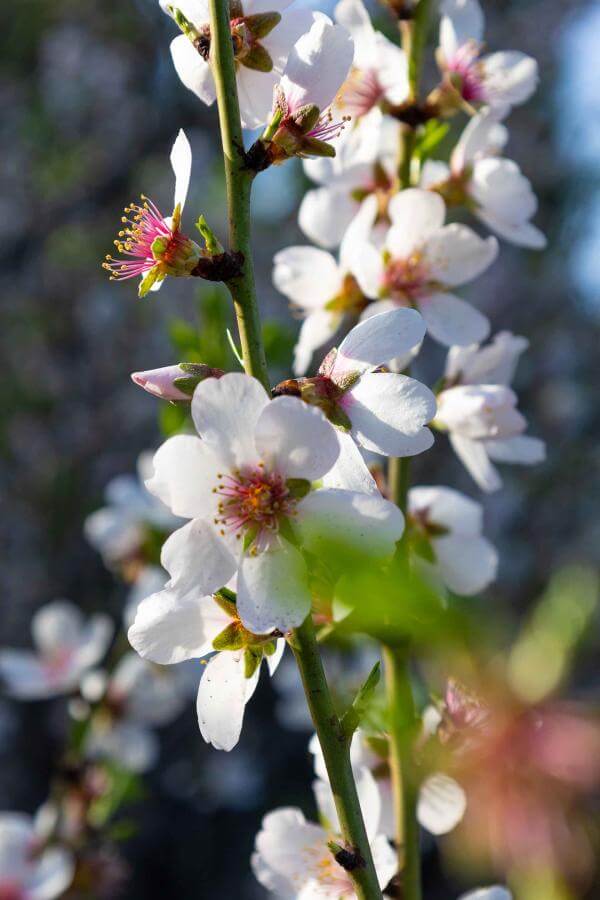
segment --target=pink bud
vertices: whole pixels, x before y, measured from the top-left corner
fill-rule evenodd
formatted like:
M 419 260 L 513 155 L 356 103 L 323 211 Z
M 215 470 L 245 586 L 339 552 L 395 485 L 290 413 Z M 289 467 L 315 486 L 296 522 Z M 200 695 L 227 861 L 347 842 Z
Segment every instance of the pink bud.
M 133 382 L 151 394 L 161 399 L 172 401 L 189 401 L 191 397 L 174 385 L 174 380 L 187 377 L 187 373 L 177 364 L 151 370 L 130 374 Z

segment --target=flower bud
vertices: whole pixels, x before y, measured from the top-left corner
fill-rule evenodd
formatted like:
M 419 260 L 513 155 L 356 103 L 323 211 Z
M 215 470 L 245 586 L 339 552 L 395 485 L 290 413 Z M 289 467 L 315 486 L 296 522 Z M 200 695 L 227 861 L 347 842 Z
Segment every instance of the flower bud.
M 131 377 L 134 383 L 156 397 L 173 402 L 189 402 L 198 383 L 210 377 L 219 378 L 224 374 L 222 370 L 209 367 L 203 364 L 182 363 L 142 372 L 132 373 Z

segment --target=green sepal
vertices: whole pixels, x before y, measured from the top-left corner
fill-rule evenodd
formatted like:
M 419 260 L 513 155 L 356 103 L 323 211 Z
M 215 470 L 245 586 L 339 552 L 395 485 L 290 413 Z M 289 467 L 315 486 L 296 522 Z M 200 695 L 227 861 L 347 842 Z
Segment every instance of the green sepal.
M 244 674 L 247 679 L 251 678 L 255 673 L 262 660 L 263 653 L 261 648 L 246 648 L 244 655 Z
M 168 247 L 169 242 L 166 237 L 158 236 L 153 241 L 151 247 L 152 254 L 154 258 L 158 261 L 160 261 Z
M 193 376 L 182 376 L 173 380 L 173 386 L 184 393 L 191 397 L 201 379 Z
M 138 296 L 141 298 L 145 297 L 152 288 L 155 283 L 164 280 L 164 275 L 158 266 L 154 266 L 144 277 L 141 281 L 138 288 Z
M 255 38 L 265 38 L 280 22 L 282 17 L 279 12 L 264 12 L 244 17 L 244 23 Z
M 174 6 L 169 5 L 168 9 L 182 33 L 192 41 L 192 42 L 199 37 L 199 32 L 183 13 L 181 10 Z
M 333 158 L 336 156 L 336 150 L 331 144 L 312 137 L 304 137 L 302 141 L 301 156 L 311 156 Z
M 239 58 L 239 62 L 244 66 L 252 70 L 264 72 L 271 72 L 273 68 L 273 61 L 267 50 L 260 44 L 255 44 L 247 53 Z
M 286 480 L 286 486 L 292 498 L 297 499 L 302 499 L 311 491 L 311 484 L 308 480 L 300 478 L 291 478 Z
M 326 415 L 330 422 L 339 428 L 347 432 L 351 432 L 352 424 L 350 418 L 340 406 L 336 404 L 332 404 L 326 411 Z
M 232 618 L 237 617 L 237 598 L 236 593 L 224 587 L 215 592 L 213 596 L 215 601 L 225 613 L 231 616 Z
M 318 121 L 321 113 L 319 108 L 314 104 L 306 104 L 299 109 L 294 115 L 294 122 L 301 130 L 305 135 L 314 128 Z
M 430 540 L 427 536 L 415 530 L 410 536 L 410 547 L 414 554 L 420 558 L 434 565 L 436 561 L 436 556 Z
M 244 553 L 252 546 L 257 536 L 259 530 L 257 526 L 255 526 L 247 529 L 244 535 L 242 548 Z
M 373 667 L 367 678 L 357 693 L 351 705 L 346 711 L 342 717 L 340 723 L 346 741 L 350 741 L 354 732 L 357 728 L 366 711 L 381 676 L 379 660 Z
M 264 644 L 263 647 L 263 651 L 265 656 L 271 656 L 275 653 L 276 649 L 276 641 L 271 641 Z
M 229 625 L 219 634 L 213 640 L 212 645 L 216 651 L 234 651 L 243 649 L 245 645 L 245 638 L 242 630 L 237 622 L 234 622 Z
M 206 249 L 211 256 L 214 255 L 224 253 L 224 248 L 217 238 L 205 219 L 204 215 L 200 215 L 195 225 L 195 226 L 201 235 L 204 241 Z

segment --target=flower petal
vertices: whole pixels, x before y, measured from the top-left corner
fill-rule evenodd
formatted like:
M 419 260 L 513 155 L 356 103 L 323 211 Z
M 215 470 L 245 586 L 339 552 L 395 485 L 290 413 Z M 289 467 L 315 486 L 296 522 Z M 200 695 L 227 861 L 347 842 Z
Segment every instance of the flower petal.
M 485 441 L 486 450 L 490 458 L 497 462 L 503 462 L 516 464 L 531 465 L 543 462 L 546 457 L 545 443 L 541 440 L 527 435 L 518 435 L 510 438 Z
M 324 305 L 338 294 L 342 286 L 342 273 L 333 255 L 324 250 L 310 246 L 292 246 L 278 252 L 274 258 L 273 283 L 278 290 L 303 309 L 309 310 L 322 309 Z
M 465 596 L 472 596 L 482 591 L 495 579 L 498 565 L 498 555 L 494 547 L 484 537 L 449 534 L 433 540 L 437 565 L 443 580 L 449 589 L 455 593 Z
M 455 295 L 447 293 L 435 293 L 417 302 L 419 310 L 425 320 L 430 337 L 447 346 L 457 345 L 462 346 L 483 341 L 489 333 L 490 328 L 489 319 L 468 303 Z
M 200 682 L 197 698 L 197 712 L 200 731 L 205 741 L 217 749 L 227 751 L 232 750 L 238 742 L 241 732 L 246 704 L 253 694 L 258 682 L 260 671 L 260 665 L 250 678 L 245 678 L 243 652 L 231 652 L 225 651 L 215 655 L 206 666 Z
M 332 24 L 325 17 L 321 17 L 314 22 L 310 30 L 299 39 L 291 50 L 281 82 L 281 86 L 292 112 L 308 103 L 316 105 L 322 111 L 326 110 L 333 100 L 349 71 L 353 60 L 354 50 L 353 42 L 347 30 L 341 26 Z
M 441 773 L 435 773 L 427 778 L 420 787 L 417 808 L 417 818 L 422 827 L 434 835 L 443 835 L 454 829 L 462 819 L 467 805 L 467 800 L 464 790 L 455 780 Z
M 358 208 L 357 202 L 353 199 L 349 190 L 345 185 L 339 186 L 325 186 L 310 190 L 305 194 L 301 203 L 298 216 L 298 222 L 301 229 L 306 236 L 320 246 L 328 248 L 336 247 L 341 241 L 345 231 L 350 224 Z
M 483 240 L 469 227 L 456 224 L 451 224 L 441 228 L 427 239 L 424 249 L 424 254 L 428 271 L 432 280 L 448 286 L 462 285 L 475 279 L 494 261 L 498 253 L 498 242 L 493 236 Z
M 187 518 L 193 518 L 200 514 L 209 514 L 213 505 L 212 488 L 216 483 L 218 463 L 210 451 L 195 435 L 178 435 L 167 439 L 156 452 L 153 459 L 154 475 L 146 481 L 146 487 L 150 493 L 159 498 L 175 515 Z
M 368 368 L 387 364 L 393 359 L 411 352 L 424 338 L 426 330 L 425 322 L 416 310 L 398 308 L 369 317 L 360 322 L 349 332 L 340 345 L 331 375 L 334 381 L 348 372 L 364 371 Z
M 28 900 L 51 900 L 62 895 L 71 884 L 76 869 L 72 855 L 67 849 L 60 847 L 52 847 L 45 850 L 33 865 L 31 875 L 26 879 L 24 887 Z
M 428 521 L 449 529 L 452 533 L 467 536 L 475 536 L 481 534 L 483 522 L 483 508 L 480 504 L 456 490 L 447 487 L 433 486 L 418 486 L 410 489 L 408 497 L 410 513 L 427 512 Z
M 361 493 L 380 495 L 378 487 L 365 462 L 360 451 L 352 437 L 339 429 L 336 434 L 340 445 L 340 453 L 334 465 L 325 475 L 322 480 L 323 487 L 330 488 L 338 488 Z
M 309 314 L 303 322 L 300 331 L 294 350 L 294 358 L 293 371 L 296 376 L 304 375 L 308 369 L 315 351 L 329 341 L 338 331 L 343 320 L 343 315 L 339 313 L 332 313 L 328 311 L 316 311 Z
M 212 525 L 200 519 L 191 521 L 173 533 L 162 546 L 161 563 L 171 576 L 166 589 L 172 589 L 181 599 L 190 596 L 207 595 L 227 584 L 236 571 L 236 560 L 225 542 Z
M 440 11 L 442 15 L 440 26 L 440 45 L 446 59 L 450 59 L 460 47 L 469 41 L 481 42 L 484 30 L 484 15 L 478 0 L 443 0 Z
M 171 42 L 170 49 L 173 62 L 176 71 L 184 86 L 194 93 L 201 101 L 210 106 L 216 98 L 216 90 L 210 66 L 196 50 L 186 36 L 181 34 Z
M 317 407 L 307 405 L 297 397 L 281 396 L 268 403 L 257 421 L 255 437 L 256 448 L 262 460 L 287 478 L 303 478 L 310 481 L 320 478 L 333 466 L 339 454 L 339 446 L 334 429 Z
M 450 432 L 449 439 L 452 447 L 470 474 L 481 489 L 487 492 L 493 492 L 501 488 L 502 481 L 496 468 L 490 461 L 484 442 L 470 439 L 456 433 Z
M 277 629 L 284 632 L 301 624 L 310 610 L 311 600 L 308 584 L 306 565 L 301 554 L 285 540 L 280 540 L 269 549 L 254 555 L 246 555 L 242 560 L 238 575 L 237 607 L 239 616 L 247 629 L 255 633 L 267 633 Z
M 183 210 L 187 196 L 191 174 L 192 162 L 192 153 L 189 141 L 182 128 L 180 130 L 171 150 L 170 159 L 171 164 L 175 177 L 174 209 L 179 204 Z
M 393 196 L 389 203 L 388 210 L 392 225 L 386 238 L 386 246 L 394 257 L 405 258 L 422 245 L 426 240 L 443 226 L 446 212 L 444 201 L 439 194 L 417 188 L 408 188 Z

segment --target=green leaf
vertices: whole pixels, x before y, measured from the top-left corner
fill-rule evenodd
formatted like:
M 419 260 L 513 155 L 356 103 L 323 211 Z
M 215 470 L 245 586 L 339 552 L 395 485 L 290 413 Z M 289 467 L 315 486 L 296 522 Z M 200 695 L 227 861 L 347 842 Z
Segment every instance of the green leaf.
M 365 714 L 374 692 L 380 680 L 381 674 L 379 660 L 374 666 L 363 684 L 357 693 L 351 705 L 342 716 L 340 724 L 345 737 L 349 742 L 355 730 L 356 730 Z

